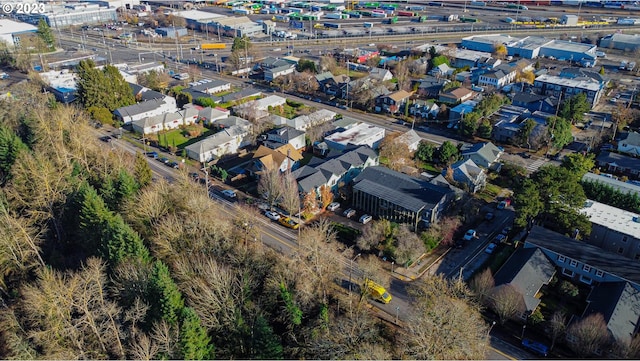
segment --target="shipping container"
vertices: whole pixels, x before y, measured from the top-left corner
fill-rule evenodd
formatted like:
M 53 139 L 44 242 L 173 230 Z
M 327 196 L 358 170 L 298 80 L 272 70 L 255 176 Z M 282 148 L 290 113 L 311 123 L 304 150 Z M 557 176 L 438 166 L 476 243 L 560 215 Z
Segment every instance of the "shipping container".
M 407 6 L 406 9 L 412 11 L 424 11 L 426 7 L 417 5 L 413 5 L 411 6 Z
M 323 24 L 325 28 L 339 29 L 341 28 L 341 24 L 335 23 L 325 23 Z
M 304 27 L 304 22 L 296 20 L 292 20 L 289 22 L 289 26 L 292 28 L 297 29 L 303 29 Z
M 208 44 L 203 44 L 199 47 L 203 50 L 213 50 L 224 49 L 226 48 L 226 44 L 222 43 L 210 43 Z
M 365 28 L 371 28 L 375 25 L 373 23 L 369 22 L 364 22 L 363 24 Z
M 386 13 L 372 12 L 371 16 L 375 18 L 386 18 L 387 16 L 387 14 Z

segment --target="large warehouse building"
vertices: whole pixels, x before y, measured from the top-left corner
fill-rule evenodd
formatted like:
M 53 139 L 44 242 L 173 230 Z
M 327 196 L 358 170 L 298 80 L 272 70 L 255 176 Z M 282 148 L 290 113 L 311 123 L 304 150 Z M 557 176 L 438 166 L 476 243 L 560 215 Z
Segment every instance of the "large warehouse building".
M 508 55 L 521 57 L 529 59 L 534 59 L 538 57 L 552 57 L 557 59 L 576 62 L 586 67 L 591 67 L 595 66 L 596 60 L 596 51 L 597 47 L 595 45 L 559 40 L 554 40 L 536 36 L 531 36 L 523 38 L 518 38 L 507 35 L 495 34 L 489 35 L 471 36 L 462 39 L 462 47 L 467 49 L 488 52 L 493 52 L 497 45 L 502 44 L 506 46 Z
M 636 34 L 631 35 L 627 34 L 616 33 L 614 34 L 610 34 L 604 37 L 600 41 L 600 48 L 608 48 L 621 50 L 628 51 L 634 51 L 640 48 L 640 36 Z
M 99 24 L 113 22 L 117 20 L 116 8 L 108 7 L 103 7 L 96 3 L 79 2 L 62 5 L 46 5 L 44 13 L 22 14 L 15 14 L 19 19 L 32 24 L 37 24 L 42 17 L 49 25 L 51 28 L 64 28 L 72 25 L 95 24 Z
M 20 34 L 35 33 L 38 29 L 32 25 L 7 19 L 0 19 L 0 41 L 3 41 L 11 47 L 20 45 Z

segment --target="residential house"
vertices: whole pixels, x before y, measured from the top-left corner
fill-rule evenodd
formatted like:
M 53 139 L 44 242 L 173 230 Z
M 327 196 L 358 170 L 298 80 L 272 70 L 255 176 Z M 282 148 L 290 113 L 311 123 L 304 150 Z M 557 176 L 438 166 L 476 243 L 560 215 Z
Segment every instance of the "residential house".
M 258 62 L 255 68 L 264 70 L 268 69 L 272 69 L 288 65 L 293 65 L 292 62 L 284 59 L 273 57 L 266 57 Z
M 453 73 L 455 69 L 451 67 L 445 63 L 444 63 L 432 68 L 429 72 L 429 76 L 430 75 L 438 77 L 447 77 L 453 74 Z
M 389 70 L 375 67 L 371 69 L 369 73 L 369 77 L 376 81 L 381 82 L 387 81 L 392 79 L 393 75 Z
M 269 110 L 286 104 L 286 99 L 282 97 L 275 95 L 271 95 L 264 98 L 254 100 L 237 105 L 233 108 L 236 113 L 244 117 L 251 119 L 261 119 L 270 115 Z
M 518 294 L 520 298 L 518 308 L 520 317 L 524 319 L 533 313 L 538 307 L 541 301 L 540 299 L 541 295 L 540 291 L 543 286 L 548 284 L 556 273 L 555 264 L 538 248 L 518 248 L 498 271 L 495 275 L 495 289 L 491 292 L 497 292 L 504 287 L 512 287 Z
M 429 62 L 429 61 L 426 57 L 423 57 L 419 58 L 409 62 L 408 67 L 411 73 L 412 72 L 418 74 L 425 74 L 428 68 Z
M 266 140 L 263 142 L 265 146 L 274 149 L 278 148 L 283 145 L 288 144 L 299 150 L 305 147 L 305 132 L 297 130 L 290 127 L 287 126 L 271 130 L 266 134 Z
M 325 136 L 324 141 L 330 148 L 338 150 L 345 150 L 350 145 L 366 145 L 376 150 L 385 135 L 385 129 L 365 123 L 360 122 L 356 125 L 350 127 L 346 129 L 337 131 L 332 134 Z
M 475 94 L 472 90 L 461 87 L 459 87 L 450 90 L 439 95 L 439 101 L 450 104 L 456 104 L 461 103 L 467 100 L 471 100 Z
M 419 144 L 422 140 L 422 139 L 413 129 L 404 133 L 396 138 L 395 141 L 407 145 L 408 149 L 412 152 L 416 151 L 419 145 Z
M 510 105 L 506 105 L 501 107 L 498 111 L 490 115 L 490 122 L 494 124 L 492 134 L 492 139 L 498 142 L 504 143 L 515 142 L 520 134 L 520 130 L 527 119 L 536 119 L 531 117 L 531 113 L 527 109 Z M 537 135 L 540 130 L 546 129 L 545 122 L 537 122 L 536 128 L 532 131 L 532 135 Z
M 155 99 L 164 99 L 165 95 L 157 91 L 152 90 L 146 87 L 133 83 L 128 83 L 132 91 L 135 98 L 137 102 L 142 102 Z
M 465 49 L 456 48 L 449 51 L 451 60 L 451 66 L 457 68 L 467 67 L 472 68 L 478 66 L 478 62 L 482 59 L 486 58 L 491 56 L 491 53 L 477 51 Z
M 125 124 L 128 124 L 134 121 L 140 120 L 144 118 L 178 111 L 176 104 L 175 98 L 169 96 L 165 96 L 161 99 L 154 99 L 119 108 L 114 111 L 114 115 Z
M 346 82 L 342 82 L 338 83 L 338 91 L 337 93 L 341 99 L 347 99 L 353 101 L 361 98 L 357 95 L 367 92 L 371 99 L 376 99 L 382 96 L 389 94 L 390 92 L 385 85 L 378 82 L 367 76 L 362 78 L 353 80 Z
M 191 85 L 190 90 L 198 92 L 208 94 L 214 94 L 231 90 L 231 85 L 229 82 L 220 80 L 203 79 L 197 82 L 191 83 L 189 84 Z
M 310 128 L 317 125 L 330 121 L 334 119 L 336 115 L 336 113 L 327 109 L 320 109 L 315 112 L 307 115 L 302 115 L 292 119 L 289 119 L 282 117 L 277 116 L 272 118 L 272 122 L 277 126 L 281 126 L 286 125 L 301 131 L 305 131 Z
M 581 212 L 588 217 L 592 225 L 590 235 L 587 242 L 607 251 L 621 255 L 636 261 L 640 261 L 640 215 L 598 202 L 590 200 L 588 200 Z
M 412 92 L 408 92 L 404 90 L 400 90 L 390 94 L 378 97 L 376 100 L 376 105 L 375 109 L 377 113 L 382 111 L 391 113 L 395 113 L 401 110 L 412 94 Z
M 503 149 L 496 146 L 490 142 L 484 142 L 482 143 L 478 143 L 462 148 L 461 151 L 462 159 L 465 160 L 469 159 L 479 166 L 488 169 L 495 169 L 500 157 L 503 153 Z
M 466 160 L 462 160 L 455 163 L 450 166 L 453 172 L 453 180 L 466 186 L 469 192 L 475 193 L 483 189 L 486 185 L 486 171 L 474 163 L 470 158 Z M 448 169 L 444 169 L 441 175 L 446 176 Z
M 325 159 L 314 158 L 306 165 L 292 172 L 292 176 L 296 179 L 300 193 L 305 194 L 314 191 L 319 196 L 320 194 L 319 189 L 323 186 L 329 187 L 333 192 L 337 192 L 339 187 L 350 183 L 364 169 L 371 166 L 375 166 L 379 164 L 379 160 L 378 156 L 374 150 L 367 146 L 359 146 L 346 149 L 344 153 Z
M 149 117 L 131 122 L 133 131 L 144 135 L 149 134 L 154 134 L 164 130 L 169 130 L 177 128 L 183 124 L 182 115 L 178 112 L 171 112 Z
M 188 104 L 183 107 L 183 108 L 184 109 L 179 112 L 180 113 L 182 117 L 183 125 L 187 126 L 188 125 L 194 124 L 198 121 L 199 117 L 199 113 L 202 108 L 203 107 L 197 106 L 193 106 L 192 104 Z
M 230 117 L 222 118 L 217 120 L 213 123 L 217 128 L 221 129 L 226 128 L 237 127 L 248 132 L 251 132 L 252 124 L 251 122 L 247 120 L 237 116 L 228 116 Z
M 478 103 L 478 101 L 472 100 L 467 100 L 449 109 L 449 121 L 453 122 L 457 122 L 463 119 L 464 115 L 470 113 L 474 110 Z
M 478 85 L 483 86 L 491 86 L 497 89 L 500 89 L 506 85 L 511 83 L 515 79 L 517 72 L 515 68 L 510 66 L 506 64 L 501 64 L 501 65 L 494 67 L 490 70 L 486 72 L 479 77 Z
M 285 144 L 275 149 L 272 149 L 261 145 L 254 153 L 250 167 L 248 168 L 249 174 L 255 177 L 259 177 L 263 172 L 272 170 L 273 169 L 279 169 L 281 172 L 292 171 L 298 168 L 298 162 L 304 158 L 299 151 L 289 144 Z
M 622 153 L 624 153 L 635 156 L 640 156 L 640 133 L 632 132 L 622 133 L 618 142 L 618 146 L 617 150 Z
M 562 99 L 566 99 L 583 92 L 586 96 L 587 100 L 592 107 L 598 103 L 605 91 L 606 84 L 588 76 L 574 77 L 573 78 L 553 75 L 545 74 L 539 76 L 535 79 L 533 88 L 536 93 L 549 96 L 553 96 Z
M 557 106 L 557 99 L 549 96 L 523 92 L 516 92 L 511 98 L 513 106 L 521 107 L 526 109 L 530 112 L 541 111 L 541 112 L 550 113 L 554 114 L 556 110 Z
M 389 169 L 381 166 L 366 167 L 354 180 L 352 200 L 354 207 L 368 214 L 396 222 L 412 224 L 412 228 L 417 229 L 420 223 L 427 225 L 437 222 L 441 215 L 456 197 L 455 192 L 449 188 L 436 185 L 427 182 Z
M 199 111 L 198 116 L 199 120 L 203 121 L 204 124 L 208 124 L 217 121 L 217 120 L 229 117 L 230 111 L 226 109 L 222 108 L 217 108 L 206 107 Z
M 210 162 L 210 161 L 218 159 L 225 155 L 237 153 L 238 149 L 247 143 L 246 139 L 248 132 L 240 126 L 233 126 L 231 127 L 222 129 L 221 131 L 210 136 L 202 140 L 185 147 L 188 157 L 202 163 Z
M 293 65 L 285 65 L 275 68 L 266 69 L 264 72 L 264 80 L 267 81 L 272 81 L 279 77 L 289 75 L 287 74 L 292 74 L 295 70 L 295 66 Z
M 631 157 L 616 153 L 603 151 L 596 159 L 596 162 L 598 166 L 605 169 L 609 173 L 619 173 L 634 179 L 638 179 L 640 175 L 640 158 Z
M 421 100 L 419 99 L 412 102 L 409 109 L 409 114 L 423 118 L 431 119 L 435 119 L 439 113 L 440 107 L 436 104 L 434 100 Z
M 337 91 L 338 86 L 333 74 L 328 71 L 322 73 L 316 74 L 315 79 L 318 85 L 318 90 L 323 93 L 330 95 L 335 95 Z
M 436 98 L 444 86 L 451 81 L 445 78 L 439 78 L 431 76 L 426 76 L 421 79 L 416 81 L 418 84 L 417 93 L 420 97 L 431 98 Z
M 490 56 L 486 56 L 488 57 L 483 57 L 479 59 L 477 63 L 477 67 L 482 68 L 491 69 L 503 63 L 500 59 L 494 58 Z
M 584 317 L 594 313 L 602 313 L 609 333 L 617 342 L 629 342 L 638 330 L 640 317 L 640 264 L 615 253 L 609 253 L 596 246 L 576 240 L 538 226 L 534 225 L 526 239 L 523 249 L 537 248 L 541 250 L 560 272 L 564 276 L 578 282 L 593 286 L 591 293 L 587 298 L 588 305 L 582 315 Z
M 614 190 L 623 194 L 635 195 L 640 196 L 640 183 L 636 183 L 624 182 L 604 175 L 587 172 L 582 178 L 581 183 L 599 183 L 611 188 Z

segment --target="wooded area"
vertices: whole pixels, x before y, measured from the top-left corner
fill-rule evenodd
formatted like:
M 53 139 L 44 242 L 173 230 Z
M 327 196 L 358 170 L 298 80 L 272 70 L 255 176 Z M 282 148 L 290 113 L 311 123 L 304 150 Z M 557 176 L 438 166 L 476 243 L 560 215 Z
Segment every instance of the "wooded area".
M 404 357 L 431 358 L 483 358 L 487 332 L 473 299 L 442 279 L 429 280 L 414 291 L 415 320 L 409 333 L 382 322 L 367 310 L 365 297 L 349 299 L 346 291 L 336 283 L 341 270 L 334 232 L 329 223 L 323 222 L 301 229 L 300 249 L 295 257 L 283 256 L 257 242 L 248 241 L 235 218 L 210 199 L 185 173 L 174 183 L 151 179 L 151 171 L 144 157 L 124 153 L 116 147 L 102 147 L 85 111 L 56 103 L 38 88 L 22 84 L 11 90 L 13 97 L 0 101 L 0 180 L 3 192 L 0 201 L 0 292 L 3 306 L 0 310 L 0 358 L 93 359 L 135 358 L 140 359 L 210 359 L 313 359 L 330 358 L 353 359 Z M 247 209 L 247 219 L 258 216 Z

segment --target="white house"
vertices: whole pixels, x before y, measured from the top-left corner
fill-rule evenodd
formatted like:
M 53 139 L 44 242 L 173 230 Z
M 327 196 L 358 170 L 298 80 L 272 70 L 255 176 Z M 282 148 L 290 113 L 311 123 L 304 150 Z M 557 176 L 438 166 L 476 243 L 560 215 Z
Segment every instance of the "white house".
M 436 76 L 449 76 L 454 73 L 454 68 L 452 68 L 448 65 L 443 63 L 435 67 L 431 70 L 430 69 L 429 75 Z
M 216 108 L 206 107 L 198 112 L 198 117 L 204 124 L 208 124 L 217 120 L 226 118 L 230 116 L 230 111 L 226 109 L 220 108 Z
M 396 141 L 407 145 L 408 149 L 412 152 L 416 151 L 422 139 L 413 129 L 412 129 L 401 135 L 396 138 Z
M 630 132 L 625 135 L 623 135 L 621 140 L 618 143 L 618 151 L 624 153 L 636 156 L 640 156 L 640 133 Z
M 249 132 L 237 126 L 232 126 L 210 136 L 200 141 L 185 147 L 188 157 L 200 162 L 208 162 L 217 158 L 219 158 L 227 154 L 232 154 L 237 153 L 238 149 L 246 142 L 245 139 Z
M 114 115 L 125 124 L 145 118 L 168 113 L 173 113 L 178 111 L 176 104 L 175 98 L 166 95 L 163 99 L 153 99 L 132 105 L 119 108 L 114 111 Z
M 172 112 L 159 115 L 148 117 L 138 120 L 132 122 L 132 127 L 135 132 L 143 134 L 153 134 L 163 130 L 168 130 L 177 128 L 184 123 L 182 116 L 179 112 Z
M 204 79 L 197 82 L 191 83 L 191 90 L 200 92 L 208 94 L 212 94 L 219 93 L 224 91 L 228 91 L 231 89 L 231 85 L 229 82 L 221 80 L 216 80 Z
M 286 98 L 281 97 L 276 95 L 272 95 L 261 99 L 257 99 L 254 104 L 254 106 L 260 110 L 268 110 L 270 106 L 271 108 L 279 106 L 286 104 Z
M 479 76 L 478 85 L 483 86 L 492 86 L 499 89 L 508 84 L 514 81 L 517 74 L 516 68 L 505 64 L 493 68 L 493 70 L 487 72 Z
M 327 109 L 321 109 L 317 111 L 308 115 L 302 115 L 292 119 L 285 119 L 286 124 L 284 124 L 301 131 L 305 131 L 311 127 L 333 120 L 336 115 L 336 113 Z
M 189 107 L 185 106 L 180 112 L 181 115 L 183 120 L 183 124 L 186 125 L 190 125 L 196 123 L 199 117 L 199 110 L 193 106 Z
M 289 144 L 298 150 L 303 148 L 306 146 L 305 139 L 305 132 L 297 130 L 293 128 L 284 126 L 286 127 L 274 129 L 268 132 L 266 142 L 265 140 L 264 145 L 270 148 L 275 149 L 285 144 Z
M 381 82 L 391 80 L 393 77 L 393 75 L 389 70 L 375 67 L 376 68 L 372 68 L 369 74 L 369 77 L 376 80 Z
M 331 148 L 338 150 L 343 150 L 350 145 L 367 145 L 373 149 L 377 149 L 380 143 L 385 136 L 385 129 L 365 123 L 360 123 L 343 131 L 339 131 L 325 137 L 324 142 Z
M 267 81 L 272 81 L 277 78 L 281 76 L 284 76 L 292 73 L 295 71 L 295 67 L 292 65 L 286 65 L 271 69 L 266 69 L 264 72 L 264 80 Z

